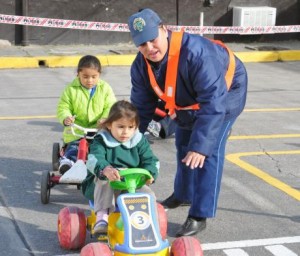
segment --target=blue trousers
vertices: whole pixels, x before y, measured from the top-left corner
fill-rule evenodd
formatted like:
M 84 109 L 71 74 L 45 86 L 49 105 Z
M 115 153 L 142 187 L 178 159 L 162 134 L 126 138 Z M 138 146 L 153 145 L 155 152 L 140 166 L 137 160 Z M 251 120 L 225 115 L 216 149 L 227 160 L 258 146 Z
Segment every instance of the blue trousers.
M 73 161 L 74 162 L 76 162 L 77 158 L 79 143 L 80 140 L 76 140 L 71 142 L 70 142 L 65 149 L 64 154 L 65 157 Z
M 176 128 L 176 124 L 175 121 L 170 118 L 170 116 L 166 116 L 166 117 L 162 119 L 159 121 L 162 127 L 161 131 L 160 132 L 160 137 L 164 139 L 165 138 L 167 138 L 175 133 Z
M 182 129 L 178 127 L 176 129 L 175 136 L 177 152 L 177 170 L 174 183 L 174 189 L 175 197 L 181 201 L 190 202 L 191 206 L 189 210 L 189 216 L 198 217 L 215 217 L 217 207 L 217 203 L 220 189 L 225 157 L 225 148 L 228 137 L 228 133 L 236 119 L 232 119 L 223 123 L 215 146 L 212 155 L 208 157 L 206 157 L 203 168 L 197 168 L 192 170 L 183 163 L 181 161 L 186 155 L 188 151 L 187 148 L 191 134 L 191 131 Z

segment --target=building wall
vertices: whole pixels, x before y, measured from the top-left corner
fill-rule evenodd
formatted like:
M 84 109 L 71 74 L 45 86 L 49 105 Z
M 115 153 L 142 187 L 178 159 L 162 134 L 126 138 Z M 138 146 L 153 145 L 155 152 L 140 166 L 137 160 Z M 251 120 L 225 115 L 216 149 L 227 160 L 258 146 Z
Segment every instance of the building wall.
M 128 16 L 142 8 L 149 7 L 159 13 L 165 24 L 176 25 L 200 25 L 200 12 L 204 12 L 204 25 L 209 26 L 232 26 L 232 6 L 269 6 L 277 8 L 276 25 L 289 25 L 300 24 L 300 0 L 171 0 L 165 1 L 133 0 L 129 1 L 121 0 L 90 0 L 88 1 L 76 0 L 7 0 L 0 2 L 0 13 L 3 14 L 76 20 L 106 22 L 127 23 Z M 0 24 L 0 39 L 8 40 L 13 44 L 19 45 L 23 43 L 28 44 L 44 45 L 49 44 L 105 44 L 127 43 L 131 41 L 129 33 L 123 32 L 89 31 L 29 26 L 25 27 L 16 25 Z M 291 33 L 287 34 L 259 35 L 206 35 L 212 37 L 226 41 L 258 41 L 300 39 L 299 33 Z

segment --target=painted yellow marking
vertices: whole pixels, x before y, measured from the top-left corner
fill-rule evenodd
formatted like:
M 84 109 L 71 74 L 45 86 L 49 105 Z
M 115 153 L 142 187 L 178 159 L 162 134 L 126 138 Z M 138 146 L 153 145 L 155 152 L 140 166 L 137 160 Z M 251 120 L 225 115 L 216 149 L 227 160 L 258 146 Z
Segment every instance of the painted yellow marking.
M 23 57 L 24 56 L 18 57 L 0 57 L 0 69 L 4 68 L 37 68 L 40 66 L 40 62 L 44 64 L 42 65 L 50 68 L 63 67 L 73 67 L 77 66 L 79 60 L 82 56 L 76 55 L 74 56 L 45 56 Z M 133 55 L 96 55 L 100 60 L 102 66 L 130 66 L 137 55 L 131 54 Z
M 287 51 L 268 51 L 248 52 L 235 52 L 235 55 L 240 58 L 243 62 L 264 62 L 285 61 L 295 61 L 300 59 L 300 50 L 291 50 Z
M 296 111 L 300 111 L 300 108 L 262 108 L 260 109 L 245 109 L 244 112 L 281 112 Z M 53 115 L 49 115 L 47 116 L 19 116 L 13 117 L 15 116 L 7 117 L 0 117 L 0 120 L 10 120 L 27 119 L 39 119 L 48 118 L 52 118 L 57 117 Z M 265 136 L 267 135 L 263 135 L 261 136 Z M 232 136 L 235 137 L 237 136 Z
M 52 68 L 59 67 L 73 67 L 77 66 L 78 60 L 82 57 L 77 55 L 71 56 L 63 56 L 60 55 L 56 56 L 36 56 L 26 57 L 22 56 L 12 57 L 0 57 L 0 69 L 7 68 L 38 68 L 40 65 L 40 63 L 44 63 L 43 67 L 44 66 Z M 275 51 L 239 52 L 235 52 L 235 55 L 240 58 L 244 62 L 263 62 L 286 61 L 300 61 L 300 50 L 287 50 L 285 51 Z M 104 54 L 102 55 L 97 55 L 101 62 L 102 66 L 112 66 L 116 65 L 119 66 L 121 65 L 130 66 L 137 54 L 119 55 L 108 55 Z
M 274 139 L 291 138 L 299 138 L 300 136 L 300 134 L 273 134 L 271 135 L 247 135 L 235 136 L 231 136 L 230 135 L 229 140 L 246 140 L 263 139 Z
M 4 117 L 0 117 L 0 120 L 19 120 L 34 119 L 43 119 L 52 118 L 56 118 L 56 116 L 54 115 L 50 115 L 46 116 L 20 116 Z
M 249 152 L 230 154 L 226 155 L 226 159 L 231 162 L 237 165 L 248 172 L 256 176 L 272 186 L 282 191 L 298 201 L 300 201 L 300 191 L 297 190 L 291 187 L 285 183 L 275 178 L 261 170 L 250 164 L 240 159 L 242 157 L 248 156 L 267 155 L 283 155 L 300 154 L 300 150 L 295 150 L 297 151 L 282 151 L 260 152 Z
M 244 62 L 273 62 L 278 61 L 279 57 L 279 53 L 274 51 L 275 52 L 269 51 L 261 51 L 257 52 L 235 52 L 235 55 L 239 58 Z
M 300 193 L 298 190 L 294 189 L 288 185 L 273 177 L 259 169 L 244 161 L 239 158 L 243 156 L 247 156 L 273 154 L 279 155 L 280 154 L 300 154 L 300 151 L 277 151 L 273 152 L 254 152 L 238 153 L 226 155 L 226 159 L 231 162 L 239 166 L 243 169 L 265 181 L 267 183 L 273 186 L 286 193 L 300 202 Z M 271 135 L 260 135 L 238 136 L 230 136 L 228 140 L 238 140 L 261 139 L 298 138 L 300 137 L 300 134 L 275 134 Z M 26 116 L 4 117 L 0 117 L 0 120 L 14 120 L 37 119 L 56 118 L 56 115 L 49 115 L 47 116 Z M 284 109 L 249 109 L 248 112 L 279 111 L 299 111 L 300 108 L 288 108 Z
M 256 109 L 245 109 L 244 112 L 281 112 L 296 111 L 300 111 L 300 108 L 258 108 Z M 0 120 L 10 120 L 27 119 L 37 119 L 50 118 L 54 118 L 57 116 L 53 115 L 48 115 L 50 116 L 10 116 L 4 117 L 6 116 L 0 116 Z M 266 135 L 260 135 L 263 136 L 268 136 Z M 265 137 L 261 137 L 264 139 L 265 139 Z M 284 135 L 282 136 L 286 136 L 288 135 Z M 293 135 L 290 137 L 294 137 Z M 233 136 L 231 137 L 235 137 L 237 136 Z M 282 138 L 286 138 L 288 137 L 284 137 Z M 255 137 L 258 138 L 260 137 Z M 272 136 L 274 136 L 273 134 Z M 245 139 L 247 139 L 246 137 Z
M 281 112 L 296 111 L 300 111 L 300 108 L 261 108 L 259 109 L 246 109 L 242 112 Z

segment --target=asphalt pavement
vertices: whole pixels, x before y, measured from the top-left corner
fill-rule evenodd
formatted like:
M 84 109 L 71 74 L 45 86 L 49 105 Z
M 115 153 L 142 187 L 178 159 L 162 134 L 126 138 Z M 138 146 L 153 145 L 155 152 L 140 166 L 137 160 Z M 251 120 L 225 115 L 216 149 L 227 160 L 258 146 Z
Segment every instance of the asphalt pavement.
M 300 254 L 299 228 L 300 216 L 299 174 L 298 169 L 300 159 L 299 152 L 300 109 L 299 104 L 300 92 L 299 88 L 300 74 L 300 41 L 274 43 L 228 44 L 245 63 L 249 74 L 249 91 L 246 109 L 235 125 L 227 147 L 227 157 L 217 217 L 209 221 L 207 230 L 196 236 L 204 246 L 205 255 L 247 255 L 245 254 L 228 254 L 237 248 L 245 251 L 245 244 L 253 250 L 251 255 L 265 255 L 262 250 L 281 250 L 271 247 L 280 244 L 291 244 L 290 251 Z M 75 74 L 74 69 L 81 55 L 94 54 L 100 58 L 104 67 L 103 78 L 111 84 L 119 99 L 129 98 L 130 87 L 129 66 L 136 53 L 136 49 L 131 45 L 95 46 L 15 46 L 0 44 L 0 72 L 1 80 L 0 113 L 0 144 L 1 148 L 0 159 L 0 247 L 1 255 L 78 255 L 78 252 L 68 252 L 58 248 L 56 233 L 56 220 L 59 209 L 74 202 L 79 206 L 87 209 L 86 203 L 78 191 L 71 188 L 54 188 L 51 197 L 52 202 L 48 205 L 41 205 L 39 198 L 39 189 L 41 170 L 50 168 L 52 143 L 61 139 L 61 128 L 55 117 L 55 110 L 58 98 L 65 84 L 71 80 Z M 153 140 L 152 148 L 161 159 L 162 172 L 158 181 L 153 187 L 160 201 L 172 193 L 172 182 L 175 171 L 175 160 L 174 137 L 166 140 Z M 177 229 L 187 216 L 187 206 L 168 212 L 169 225 L 168 238 L 172 240 Z M 271 255 L 297 255 L 299 254 L 280 254 Z M 256 246 L 250 246 L 250 239 Z M 239 244 L 232 241 L 244 241 Z

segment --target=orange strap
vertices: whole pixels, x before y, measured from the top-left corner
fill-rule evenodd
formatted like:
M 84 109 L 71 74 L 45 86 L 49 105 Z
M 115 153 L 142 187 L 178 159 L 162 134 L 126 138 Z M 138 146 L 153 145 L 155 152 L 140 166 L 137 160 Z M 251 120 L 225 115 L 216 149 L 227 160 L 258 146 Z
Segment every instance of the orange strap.
M 235 66 L 236 68 L 235 62 L 235 58 L 233 53 L 224 43 L 219 40 L 212 40 L 211 38 L 211 41 L 221 46 L 226 49 L 229 55 L 229 62 L 227 70 L 225 77 L 226 84 L 227 86 L 227 90 L 229 90 L 232 84 L 233 79 L 235 71 Z
M 146 59 L 145 59 L 147 66 L 150 83 L 153 89 L 160 99 L 161 99 L 166 103 L 165 108 L 169 110 L 168 114 L 171 116 L 175 111 L 176 106 L 175 101 L 176 86 L 177 74 L 179 60 L 180 50 L 183 33 L 183 31 L 179 32 L 173 32 L 171 38 L 169 51 L 168 58 L 167 68 L 166 73 L 165 90 L 163 93 L 158 85 L 150 65 Z
M 166 73 L 165 90 L 163 93 L 158 85 L 150 65 L 146 59 L 145 59 L 147 66 L 150 83 L 153 89 L 160 99 L 162 99 L 166 103 L 165 107 L 168 111 L 168 113 L 173 119 L 175 116 L 175 109 L 181 109 L 181 107 L 176 106 L 175 101 L 176 88 L 177 74 L 179 60 L 181 44 L 182 41 L 183 31 L 178 32 L 173 32 L 171 37 L 169 50 L 167 68 Z M 199 109 L 199 105 L 195 103 L 196 109 Z M 187 108 L 190 109 L 190 106 Z
M 156 94 L 161 99 L 166 103 L 165 107 L 168 111 L 168 113 L 173 119 L 176 115 L 174 110 L 196 110 L 200 109 L 199 103 L 184 107 L 177 106 L 175 102 L 177 74 L 180 52 L 181 44 L 183 35 L 183 31 L 178 32 L 172 32 L 172 37 L 171 37 L 169 50 L 167 68 L 166 72 L 165 91 L 163 92 L 158 85 L 150 65 L 146 58 L 145 59 L 146 63 L 151 86 Z M 220 41 L 214 40 L 210 40 L 213 42 L 223 47 L 228 51 L 229 57 L 229 63 L 227 71 L 225 77 L 227 88 L 229 90 L 234 76 L 235 68 L 235 58 L 233 52 L 224 44 Z
M 169 110 L 169 114 L 170 116 L 175 112 L 175 108 L 176 106 L 175 101 L 177 78 L 177 74 L 179 59 L 181 44 L 183 35 L 183 31 L 181 31 L 176 33 L 172 33 L 170 44 L 166 73 L 165 90 L 166 99 L 166 103 L 165 108 Z
M 167 113 L 165 111 L 158 108 L 155 109 L 155 114 L 158 116 L 163 118 L 166 117 Z

